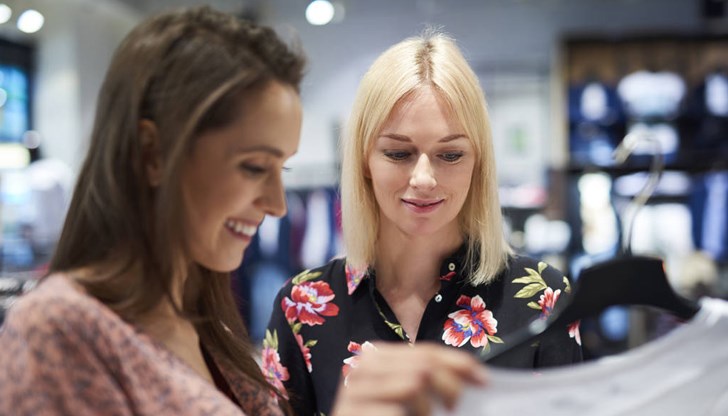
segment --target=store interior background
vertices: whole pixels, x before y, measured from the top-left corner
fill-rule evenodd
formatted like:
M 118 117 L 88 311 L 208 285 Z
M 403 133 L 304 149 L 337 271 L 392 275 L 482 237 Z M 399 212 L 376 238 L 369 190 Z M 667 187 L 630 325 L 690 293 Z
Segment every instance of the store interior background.
M 390 45 L 433 25 L 455 36 L 479 77 L 488 99 L 508 238 L 518 251 L 545 259 L 575 280 L 583 267 L 613 257 L 621 248 L 624 228 L 631 226 L 633 252 L 664 258 L 671 284 L 683 295 L 725 297 L 728 292 L 728 89 L 728 2 L 713 0 L 337 0 L 334 21 L 315 27 L 304 19 L 308 0 L 229 0 L 207 1 L 143 0 L 0 0 L 15 10 L 33 7 L 45 15 L 45 24 L 37 33 L 25 34 L 15 28 L 13 18 L 0 27 L 0 108 L 0 312 L 44 272 L 54 245 L 91 129 L 96 96 L 113 50 L 125 34 L 146 15 L 171 6 L 205 4 L 273 26 L 287 39 L 299 38 L 308 57 L 308 71 L 302 87 L 304 122 L 299 153 L 291 161 L 285 178 L 290 212 L 282 220 L 266 219 L 234 281 L 253 338 L 260 341 L 276 290 L 291 276 L 343 252 L 337 213 L 338 141 L 361 76 L 375 57 Z M 678 324 L 671 317 L 637 308 L 611 308 L 600 316 L 583 322 L 582 335 L 587 359 L 618 353 L 665 333 Z M 658 141 L 667 167 L 654 195 L 630 222 L 629 204 L 647 178 L 653 148 L 643 142 L 625 164 L 615 164 L 610 153 L 630 131 Z M 627 77 L 636 73 L 660 77 L 635 77 L 628 84 Z M 21 103 L 10 109 L 11 97 Z

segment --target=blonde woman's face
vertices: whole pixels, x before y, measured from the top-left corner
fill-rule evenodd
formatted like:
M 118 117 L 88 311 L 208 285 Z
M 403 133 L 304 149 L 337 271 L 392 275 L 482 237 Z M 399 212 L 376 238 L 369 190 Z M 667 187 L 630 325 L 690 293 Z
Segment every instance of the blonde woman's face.
M 291 87 L 273 82 L 242 106 L 241 113 L 233 122 L 222 128 L 203 133 L 197 140 L 193 153 L 183 168 L 182 181 L 183 196 L 187 214 L 186 231 L 193 260 L 209 269 L 217 271 L 232 271 L 240 265 L 244 251 L 251 241 L 265 215 L 282 216 L 287 211 L 281 175 L 284 162 L 298 150 L 302 113 L 300 98 Z
M 474 150 L 470 140 L 446 104 L 431 87 L 423 87 L 395 107 L 375 141 L 367 159 L 367 175 L 371 180 L 380 215 L 380 234 L 395 230 L 410 236 L 427 235 L 445 238 L 459 238 L 460 232 L 457 218 L 467 197 L 475 162 Z

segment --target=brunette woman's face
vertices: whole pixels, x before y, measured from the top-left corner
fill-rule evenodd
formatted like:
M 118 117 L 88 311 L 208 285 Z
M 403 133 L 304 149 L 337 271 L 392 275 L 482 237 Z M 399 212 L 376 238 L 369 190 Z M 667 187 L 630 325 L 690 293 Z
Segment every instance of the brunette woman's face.
M 302 110 L 299 96 L 292 87 L 276 82 L 272 82 L 255 95 L 251 96 L 239 109 L 240 113 L 229 125 L 202 133 L 196 140 L 192 154 L 182 167 L 182 192 L 187 214 L 185 231 L 193 260 L 211 270 L 224 272 L 236 269 L 241 263 L 244 251 L 250 243 L 265 215 L 283 216 L 287 210 L 281 174 L 284 162 L 296 152 L 299 144 L 302 115 Z
M 367 159 L 368 176 L 371 180 L 380 215 L 380 237 L 383 233 L 399 232 L 407 236 L 430 236 L 440 239 L 458 239 L 460 235 L 458 217 L 468 194 L 476 158 L 472 144 L 446 103 L 433 87 L 422 87 L 395 107 L 376 138 Z

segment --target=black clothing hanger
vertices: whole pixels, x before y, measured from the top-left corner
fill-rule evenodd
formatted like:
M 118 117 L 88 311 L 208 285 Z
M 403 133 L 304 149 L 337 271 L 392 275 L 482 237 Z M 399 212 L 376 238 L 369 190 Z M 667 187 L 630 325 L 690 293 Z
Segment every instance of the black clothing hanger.
M 555 329 L 566 331 L 569 324 L 582 319 L 595 316 L 611 306 L 626 305 L 641 305 L 654 307 L 666 311 L 683 320 L 688 320 L 696 314 L 699 308 L 696 302 L 687 299 L 675 293 L 669 284 L 660 259 L 643 256 L 620 256 L 584 269 L 573 286 L 573 291 L 570 303 L 558 304 L 548 319 L 534 321 L 524 329 L 504 338 L 504 344 L 493 344 L 490 352 L 483 357 L 483 362 L 489 362 L 499 356 L 521 347 L 535 343 L 541 336 Z
M 554 329 L 566 331 L 569 324 L 588 317 L 596 316 L 608 307 L 620 305 L 642 305 L 654 307 L 671 313 L 677 317 L 686 320 L 692 318 L 699 309 L 697 302 L 685 298 L 677 294 L 670 285 L 661 260 L 656 258 L 632 255 L 630 245 L 632 225 L 630 221 L 623 240 L 623 250 L 621 254 L 612 259 L 584 269 L 574 284 L 570 302 L 556 305 L 548 319 L 536 319 L 524 329 L 504 338 L 504 344 L 494 344 L 489 353 L 483 356 L 483 362 L 490 362 L 500 356 L 535 342 L 544 334 Z M 659 181 L 663 166 L 659 144 L 655 142 L 657 148 L 650 173 L 650 178 L 645 186 L 632 202 L 634 206 L 632 220 L 636 212 L 647 200 Z M 631 151 L 637 138 L 627 136 L 615 152 L 618 161 L 623 162 Z

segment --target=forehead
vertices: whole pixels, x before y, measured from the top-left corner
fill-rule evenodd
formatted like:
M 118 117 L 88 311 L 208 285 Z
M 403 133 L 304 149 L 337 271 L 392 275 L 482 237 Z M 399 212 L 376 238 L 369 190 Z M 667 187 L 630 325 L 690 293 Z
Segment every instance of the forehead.
M 382 129 L 398 124 L 409 122 L 413 122 L 418 123 L 428 121 L 446 122 L 450 128 L 456 129 L 460 129 L 459 122 L 452 110 L 452 106 L 443 93 L 438 90 L 434 87 L 428 85 L 419 87 L 401 98 L 394 106 L 383 124 Z
M 459 120 L 452 111 L 451 106 L 442 93 L 432 86 L 423 86 L 406 95 L 396 103 L 377 133 L 377 137 L 385 137 L 394 135 L 403 136 L 413 140 L 423 138 L 429 138 L 438 140 L 450 136 L 467 136 Z
M 284 158 L 289 157 L 297 151 L 299 141 L 302 113 L 300 100 L 296 91 L 293 87 L 276 82 L 272 82 L 262 88 L 256 90 L 242 100 L 233 111 L 230 122 L 219 128 L 202 133 L 195 148 L 219 145 L 222 152 L 253 151 L 267 149 L 267 153 Z

